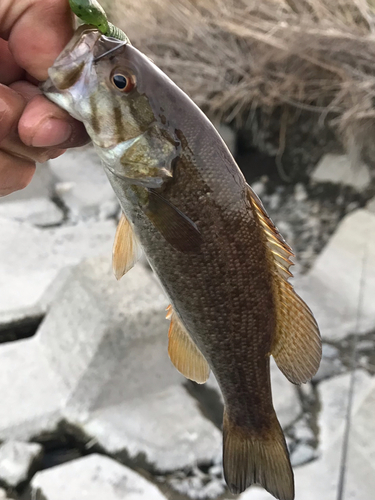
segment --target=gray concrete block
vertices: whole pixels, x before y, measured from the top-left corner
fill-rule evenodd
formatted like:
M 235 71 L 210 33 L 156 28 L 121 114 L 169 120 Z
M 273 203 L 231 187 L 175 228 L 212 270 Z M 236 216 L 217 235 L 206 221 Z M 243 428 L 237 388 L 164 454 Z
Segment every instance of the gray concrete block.
M 167 499 L 154 485 L 132 470 L 107 457 L 94 454 L 38 473 L 34 477 L 31 484 L 34 497 L 37 498 L 37 491 L 45 500 L 163 500 Z
M 332 446 L 323 454 L 322 458 L 304 466 L 295 469 L 296 494 L 296 499 L 301 500 L 315 500 L 319 498 L 326 500 L 337 500 L 340 472 L 340 467 L 342 448 L 342 440 L 340 439 L 332 444 Z M 362 452 L 355 442 L 351 441 L 349 448 L 346 477 L 343 500 L 373 500 L 374 496 L 375 481 L 374 466 Z
M 70 401 L 71 406 L 94 408 L 117 404 L 140 394 L 146 377 L 148 381 L 144 394 L 155 391 L 180 381 L 181 377 L 176 371 L 167 357 L 167 341 L 168 323 L 165 319 L 165 309 L 168 301 L 151 272 L 137 264 L 120 282 L 114 278 L 109 257 L 88 260 L 72 270 L 66 285 L 43 323 L 38 334 L 46 356 L 72 394 Z
M 53 298 L 50 288 L 61 269 L 75 265 L 85 258 L 100 255 L 110 255 L 115 231 L 115 225 L 113 221 L 93 222 L 89 224 L 61 227 L 50 229 L 39 229 L 28 224 L 0 218 L 0 229 L 2 236 L 0 242 L 0 327 L 23 317 L 34 316 L 45 311 Z
M 322 382 L 321 382 L 318 387 L 320 397 L 321 409 L 318 420 L 320 432 L 320 449 L 323 451 L 329 449 L 332 445 L 334 441 L 342 438 L 344 431 L 347 411 L 349 390 L 351 373 L 346 373 Z M 355 414 L 358 408 L 368 396 L 370 392 L 375 386 L 375 382 L 373 377 L 363 370 L 356 370 L 355 375 L 355 390 L 352 410 Z
M 312 174 L 312 180 L 316 182 L 327 182 L 349 186 L 359 191 L 361 191 L 370 186 L 371 178 L 369 167 L 365 164 L 361 162 L 355 165 L 347 155 L 326 154 L 321 160 Z
M 54 370 L 45 357 L 38 341 L 33 338 L 26 340 L 0 345 L 0 398 L 2 410 L 0 414 L 0 440 L 12 439 L 26 441 L 43 433 L 53 433 L 61 419 L 61 408 L 68 396 L 68 392 Z
M 0 446 L 0 481 L 8 487 L 14 488 L 25 482 L 35 470 L 43 455 L 43 449 L 41 445 L 37 443 L 28 443 L 17 441 L 7 441 Z
M 362 395 L 362 401 L 357 402 L 357 404 L 354 408 L 354 414 L 352 418 L 351 433 L 351 441 L 355 443 L 369 462 L 373 466 L 374 470 L 373 474 L 375 474 L 375 423 L 374 419 L 375 411 L 375 378 L 372 376 L 372 383 L 369 391 Z
M 309 274 L 296 280 L 296 288 L 312 310 L 319 324 L 323 339 L 334 341 L 342 339 L 350 333 L 371 331 L 375 323 L 375 304 L 373 298 L 375 294 L 375 215 L 365 210 L 358 210 L 345 217 L 323 251 L 319 256 Z M 360 320 L 357 326 L 357 317 L 358 307 L 360 307 Z
M 144 373 L 143 378 L 144 382 L 139 396 L 115 406 L 110 406 L 88 413 L 74 414 L 68 412 L 68 420 L 78 425 L 110 454 L 119 455 L 124 454 L 143 467 L 155 469 L 159 472 L 167 472 L 191 466 L 197 463 L 207 463 L 220 460 L 222 440 L 221 433 L 212 423 L 203 416 L 195 399 L 189 395 L 184 387 L 180 385 L 170 385 L 161 391 L 145 394 L 149 389 L 149 377 L 154 378 L 153 373 Z

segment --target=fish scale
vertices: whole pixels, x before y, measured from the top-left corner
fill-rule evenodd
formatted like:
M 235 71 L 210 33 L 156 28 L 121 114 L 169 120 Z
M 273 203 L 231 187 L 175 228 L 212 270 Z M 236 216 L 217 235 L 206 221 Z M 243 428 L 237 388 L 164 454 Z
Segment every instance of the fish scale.
M 225 479 L 232 493 L 239 493 L 254 483 L 259 483 L 277 498 L 290 500 L 294 498 L 293 474 L 284 436 L 272 405 L 269 358 L 272 353 L 282 372 L 294 383 L 307 382 L 318 369 L 321 353 L 319 330 L 310 310 L 288 282 L 292 252 L 266 213 L 259 199 L 248 185 L 230 153 L 215 129 L 197 106 L 158 68 L 134 47 L 104 36 L 90 26 L 82 26 L 49 71 L 50 79 L 42 86 L 46 96 L 61 106 L 85 124 L 122 208 L 123 214 L 116 235 L 113 254 L 114 273 L 118 279 L 135 263 L 141 246 L 171 302 L 167 315 L 170 320 L 168 352 L 172 362 L 183 375 L 199 383 L 206 382 L 211 368 L 217 378 L 225 403 L 223 421 L 223 466 Z M 120 90 L 116 85 L 116 81 L 124 82 Z

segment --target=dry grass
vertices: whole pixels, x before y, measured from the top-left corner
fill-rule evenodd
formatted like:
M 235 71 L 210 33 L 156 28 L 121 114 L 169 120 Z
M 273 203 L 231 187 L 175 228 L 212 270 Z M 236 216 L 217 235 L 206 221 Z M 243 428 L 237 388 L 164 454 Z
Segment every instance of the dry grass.
M 241 124 L 248 121 L 257 109 L 267 110 L 297 108 L 313 111 L 321 122 L 325 121 L 339 130 L 350 147 L 359 150 L 374 150 L 375 126 L 375 0 L 137 0 L 107 0 L 115 22 L 127 32 L 135 45 L 150 55 L 160 67 L 211 116 Z

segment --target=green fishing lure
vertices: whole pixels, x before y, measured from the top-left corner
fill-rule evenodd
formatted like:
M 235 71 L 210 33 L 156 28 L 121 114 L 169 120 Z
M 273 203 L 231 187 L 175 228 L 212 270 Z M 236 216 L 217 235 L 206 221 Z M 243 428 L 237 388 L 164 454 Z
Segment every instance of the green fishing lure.
M 123 31 L 109 22 L 105 11 L 97 0 L 69 0 L 70 8 L 77 17 L 86 24 L 94 25 L 99 31 L 105 35 L 122 40 L 130 44 L 130 41 Z

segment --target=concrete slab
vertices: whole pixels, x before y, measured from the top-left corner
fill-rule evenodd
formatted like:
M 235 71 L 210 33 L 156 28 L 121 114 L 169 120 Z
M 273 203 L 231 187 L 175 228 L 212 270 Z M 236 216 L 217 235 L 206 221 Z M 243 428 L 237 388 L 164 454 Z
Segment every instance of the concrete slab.
M 345 217 L 307 276 L 299 278 L 296 282 L 296 288 L 312 310 L 319 324 L 323 339 L 330 341 L 337 341 L 354 332 L 364 333 L 373 329 L 375 322 L 375 304 L 373 300 L 375 293 L 375 215 L 365 210 L 358 210 Z M 360 307 L 360 317 L 357 321 L 358 307 Z
M 85 258 L 100 255 L 110 255 L 115 231 L 115 225 L 114 221 L 93 222 L 89 224 L 61 227 L 43 230 L 25 223 L 21 223 L 0 217 L 0 229 L 2 236 L 0 243 L 0 327 L 23 317 L 33 316 L 45 312 L 53 297 L 50 287 L 61 270 L 67 267 L 75 265 Z

